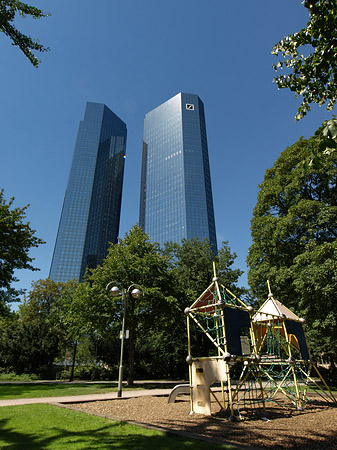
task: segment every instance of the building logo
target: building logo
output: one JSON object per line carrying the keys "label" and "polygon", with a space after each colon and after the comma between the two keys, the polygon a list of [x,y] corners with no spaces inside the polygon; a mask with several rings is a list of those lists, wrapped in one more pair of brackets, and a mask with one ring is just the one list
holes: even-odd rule
{"label": "building logo", "polygon": [[189,110],[194,110],[194,104],[186,104],[186,109]]}

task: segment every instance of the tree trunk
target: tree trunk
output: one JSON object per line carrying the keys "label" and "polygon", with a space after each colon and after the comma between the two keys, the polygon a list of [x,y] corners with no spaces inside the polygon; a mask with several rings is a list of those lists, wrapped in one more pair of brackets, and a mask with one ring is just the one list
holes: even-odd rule
{"label": "tree trunk", "polygon": [[75,341],[74,349],[73,353],[73,357],[72,364],[71,373],[69,381],[72,382],[74,378],[74,370],[76,359],[77,345],[77,341]]}

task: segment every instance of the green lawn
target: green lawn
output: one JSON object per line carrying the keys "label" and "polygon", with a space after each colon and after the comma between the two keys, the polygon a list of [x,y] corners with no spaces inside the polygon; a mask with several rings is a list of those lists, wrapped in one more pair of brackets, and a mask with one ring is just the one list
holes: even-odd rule
{"label": "green lawn", "polygon": [[164,450],[189,449],[193,450],[226,449],[234,449],[234,447],[222,445],[217,445],[195,440],[187,439],[177,436],[169,436],[164,433],[139,427],[121,422],[115,422],[83,413],[60,408],[45,404],[35,404],[31,405],[4,407],[0,407],[0,448],[11,450],[26,450],[30,449],[39,450],[58,450],[62,449],[71,450],[82,450],[95,449],[101,450],[110,449],[137,450]]}
{"label": "green lawn", "polygon": [[60,383],[56,384],[26,383],[28,384],[0,384],[0,400],[20,398],[45,397],[57,396],[80,395],[102,393],[106,393],[117,390],[116,384],[64,384]]}
{"label": "green lawn", "polygon": [[[68,383],[56,383],[50,384],[48,383],[44,384],[31,382],[33,383],[26,383],[22,384],[10,383],[0,384],[0,400],[20,398],[46,397],[55,396],[84,395],[108,393],[113,391],[117,391],[117,383],[100,383],[94,384],[90,383],[76,383],[72,384]],[[161,385],[146,384],[135,386],[135,389],[148,389],[173,387],[173,385]],[[128,390],[125,386],[122,390]]]}

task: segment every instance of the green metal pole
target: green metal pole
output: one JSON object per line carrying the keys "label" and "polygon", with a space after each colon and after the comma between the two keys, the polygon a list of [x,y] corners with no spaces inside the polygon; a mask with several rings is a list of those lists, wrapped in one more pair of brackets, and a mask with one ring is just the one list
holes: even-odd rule
{"label": "green metal pole", "polygon": [[124,347],[125,327],[126,306],[126,296],[125,289],[123,289],[122,294],[122,302],[123,314],[122,325],[121,342],[120,363],[119,367],[118,386],[118,391],[117,395],[119,398],[122,397],[122,390],[123,370],[123,355]]}

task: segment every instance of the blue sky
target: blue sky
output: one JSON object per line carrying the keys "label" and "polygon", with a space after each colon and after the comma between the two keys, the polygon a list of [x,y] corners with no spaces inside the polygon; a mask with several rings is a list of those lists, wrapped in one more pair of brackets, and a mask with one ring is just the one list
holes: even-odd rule
{"label": "blue sky", "polygon": [[[48,277],[53,250],[79,122],[83,119],[86,101],[103,102],[127,123],[128,137],[120,231],[121,238],[138,220],[143,119],[145,114],[179,92],[197,93],[204,101],[218,243],[226,240],[237,255],[236,266],[246,271],[245,261],[251,241],[250,222],[258,191],[266,169],[270,168],[283,150],[301,136],[309,137],[330,114],[323,108],[314,107],[309,115],[296,124],[293,119],[300,102],[287,90],[278,91],[273,79],[272,63],[278,60],[271,53],[272,46],[285,35],[296,31],[307,23],[308,15],[300,0],[246,0],[238,2],[223,0],[141,0],[26,1],[51,13],[50,17],[39,20],[19,19],[16,24],[23,31],[40,40],[51,51],[40,55],[41,65],[36,70],[18,49],[12,46],[7,36],[0,36],[1,67],[0,136],[0,186],[5,189],[5,198],[16,197],[15,206],[30,204],[27,215],[33,229],[47,242],[31,253],[40,272],[19,271],[17,287],[30,288],[31,281]],[[244,275],[241,283],[247,284]]]}

